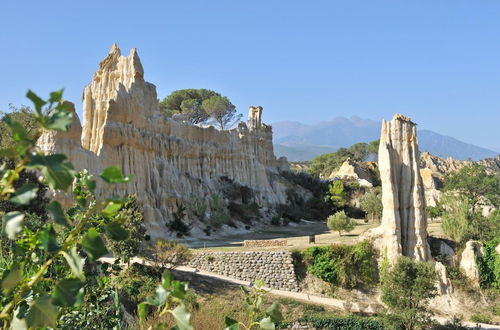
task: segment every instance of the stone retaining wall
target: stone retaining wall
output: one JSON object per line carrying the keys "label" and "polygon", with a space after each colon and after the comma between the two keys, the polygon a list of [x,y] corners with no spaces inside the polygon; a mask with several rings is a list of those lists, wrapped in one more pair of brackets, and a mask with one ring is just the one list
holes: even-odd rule
{"label": "stone retaining wall", "polygon": [[283,246],[287,246],[287,240],[244,240],[244,247],[268,247]]}
{"label": "stone retaining wall", "polygon": [[195,253],[187,266],[215,273],[237,279],[252,282],[258,279],[264,281],[269,288],[298,292],[298,283],[294,268],[291,252],[285,251],[253,251],[251,252],[209,252]]}

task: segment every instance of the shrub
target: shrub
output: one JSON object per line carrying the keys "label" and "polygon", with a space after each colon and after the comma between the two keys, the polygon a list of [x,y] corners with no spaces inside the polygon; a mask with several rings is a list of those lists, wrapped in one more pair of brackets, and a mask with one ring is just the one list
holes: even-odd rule
{"label": "shrub", "polygon": [[109,245],[115,257],[121,258],[127,262],[133,257],[138,255],[142,244],[144,243],[146,235],[146,229],[143,222],[143,215],[134,195],[129,195],[125,200],[122,208],[115,217],[115,218],[119,220],[121,224],[129,233],[128,238],[124,240],[120,241],[109,240]]}
{"label": "shrub", "polygon": [[228,206],[228,210],[231,217],[237,218],[241,220],[245,223],[249,223],[258,217],[260,207],[257,203],[239,204],[234,202],[230,202]]}
{"label": "shrub", "polygon": [[418,329],[422,326],[430,324],[431,320],[431,313],[428,306],[429,300],[437,295],[436,285],[437,275],[434,269],[434,264],[430,262],[418,262],[407,257],[400,257],[394,266],[383,268],[381,280],[382,284],[382,292],[381,299],[389,308],[390,312],[389,317],[396,323],[400,323],[404,328],[409,330]]}
{"label": "shrub", "polygon": [[131,266],[123,271],[117,276],[114,279],[121,301],[129,313],[134,313],[136,309],[137,304],[144,300],[155,291],[158,282],[160,278],[160,272],[152,272],[144,266],[137,264],[132,264]]}
{"label": "shrub", "polygon": [[201,221],[204,221],[208,210],[208,206],[204,199],[195,196],[191,198],[191,199],[188,206],[189,212],[196,217]]}
{"label": "shrub", "polygon": [[173,218],[173,220],[165,225],[172,231],[176,232],[177,237],[182,237],[189,234],[191,227],[186,224],[183,220],[185,218],[186,214],[185,212],[186,210],[185,206],[176,202],[177,210],[172,214]]}
{"label": "shrub", "polygon": [[323,329],[327,330],[331,329],[340,330],[385,330],[384,326],[382,322],[374,318],[368,317],[360,317],[351,315],[351,316],[342,317],[340,316],[325,316],[327,317],[320,316],[308,316],[299,320],[302,322],[306,322],[318,329]]}
{"label": "shrub", "polygon": [[313,275],[335,286],[339,286],[347,288],[353,288],[362,284],[371,284],[376,282],[376,277],[375,254],[371,245],[367,242],[361,242],[355,245],[335,245],[309,248],[304,251],[304,258],[307,265],[307,271]]}
{"label": "shrub", "polygon": [[471,315],[470,319],[472,322],[485,323],[492,323],[492,319],[490,316],[483,314],[476,313],[476,314]]}
{"label": "shrub", "polygon": [[373,221],[375,219],[380,219],[382,215],[383,207],[381,200],[380,194],[375,191],[370,191],[363,196],[360,202],[360,207],[366,214],[370,215],[370,219]]}
{"label": "shrub", "polygon": [[330,230],[338,231],[340,236],[342,231],[349,232],[353,230],[355,226],[355,222],[350,218],[346,215],[344,211],[340,211],[328,217],[327,221],[327,225]]}
{"label": "shrub", "polygon": [[500,242],[500,238],[499,238],[486,242],[483,246],[483,255],[477,259],[480,278],[480,284],[481,288],[492,288],[500,290],[500,254],[496,253],[496,248]]}
{"label": "shrub", "polygon": [[81,305],[76,307],[63,309],[57,324],[57,329],[69,330],[76,329],[96,329],[97,326],[102,329],[114,329],[119,327],[121,320],[121,312],[118,298],[118,294],[109,277],[89,276],[86,281],[84,287],[85,293]]}
{"label": "shrub", "polygon": [[170,269],[174,268],[179,265],[186,263],[191,257],[191,253],[188,247],[178,242],[174,241],[166,241],[158,239],[153,246],[149,247],[150,256],[152,260],[159,269]]}

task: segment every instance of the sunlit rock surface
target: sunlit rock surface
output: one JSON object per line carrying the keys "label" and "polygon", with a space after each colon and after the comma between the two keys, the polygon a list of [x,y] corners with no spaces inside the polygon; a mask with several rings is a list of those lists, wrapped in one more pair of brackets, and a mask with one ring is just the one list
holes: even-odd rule
{"label": "sunlit rock surface", "polygon": [[144,81],[144,71],[136,50],[132,49],[128,56],[122,56],[118,47],[114,44],[108,55],[100,64],[90,84],[85,87],[83,95],[83,126],[76,115],[69,133],[51,132],[43,134],[38,143],[41,148],[49,153],[63,153],[69,156],[76,169],[87,169],[96,175],[108,166],[119,165],[126,175],[132,174],[136,177],[131,183],[115,185],[98,184],[97,194],[104,197],[136,193],[138,200],[143,207],[147,228],[153,238],[166,234],[165,224],[169,219],[176,201],[187,205],[192,197],[205,198],[219,191],[221,177],[226,177],[253,190],[255,202],[262,206],[287,202],[286,191],[289,184],[279,175],[279,171],[289,168],[286,159],[277,160],[273,152],[272,137],[272,128],[261,121],[262,107],[250,107],[249,126],[241,122],[236,129],[220,131],[212,127],[200,127],[167,118],[160,114],[155,85]]}
{"label": "sunlit rock surface", "polygon": [[427,241],[427,221],[425,213],[425,200],[423,183],[420,174],[418,144],[416,134],[416,125],[407,117],[398,114],[393,117],[391,122],[383,121],[382,126],[378,158],[380,174],[382,185],[382,195],[383,213],[380,227],[373,232],[380,234],[379,250],[393,263],[399,256],[407,256],[420,261],[431,260],[431,255],[429,245]]}

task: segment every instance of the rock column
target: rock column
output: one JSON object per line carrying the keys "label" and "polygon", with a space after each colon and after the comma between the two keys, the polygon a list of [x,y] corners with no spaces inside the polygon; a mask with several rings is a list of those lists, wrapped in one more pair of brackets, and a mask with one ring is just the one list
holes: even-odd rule
{"label": "rock column", "polygon": [[419,154],[415,123],[405,116],[397,114],[393,118],[391,122],[383,121],[379,149],[379,165],[382,184],[382,192],[383,214],[381,223],[382,235],[382,253],[393,263],[398,256],[407,256],[420,261],[431,260],[430,248],[427,239],[427,222],[425,212],[425,202],[424,189],[419,169]]}

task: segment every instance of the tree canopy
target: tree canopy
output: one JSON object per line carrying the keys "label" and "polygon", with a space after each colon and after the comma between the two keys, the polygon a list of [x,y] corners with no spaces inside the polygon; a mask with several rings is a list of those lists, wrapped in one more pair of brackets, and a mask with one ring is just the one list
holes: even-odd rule
{"label": "tree canopy", "polygon": [[443,192],[449,192],[461,194],[466,199],[474,213],[478,207],[487,200],[496,208],[500,207],[500,179],[494,175],[488,174],[485,167],[476,163],[472,163],[465,166],[458,171],[452,172],[445,177],[444,182]]}
{"label": "tree canopy", "polygon": [[344,161],[350,158],[356,161],[365,161],[369,159],[375,159],[378,151],[379,140],[376,140],[369,143],[363,143],[363,142],[354,144],[348,148],[340,148],[335,152],[321,155],[315,158],[311,161],[311,165],[308,170],[311,174],[318,175],[324,175],[328,176],[332,172],[340,167]]}
{"label": "tree canopy", "polygon": [[216,126],[220,129],[226,129],[230,127],[240,120],[242,115],[238,115],[235,107],[228,98],[214,91],[206,89],[183,89],[174,91],[160,102],[160,110],[168,116],[172,116],[176,114],[181,114],[189,121],[194,124],[212,124]]}

